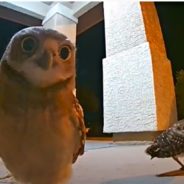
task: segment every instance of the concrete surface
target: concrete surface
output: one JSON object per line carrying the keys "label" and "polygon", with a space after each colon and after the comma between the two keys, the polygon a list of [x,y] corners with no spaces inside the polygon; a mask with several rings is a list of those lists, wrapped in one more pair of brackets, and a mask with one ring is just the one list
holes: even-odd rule
{"label": "concrete surface", "polygon": [[120,143],[118,144],[114,144],[111,142],[102,142],[88,141],[86,148],[86,152],[84,156],[80,157],[76,164],[74,166],[74,170],[72,179],[70,184],[184,184],[184,176],[170,177],[158,177],[155,175],[159,174],[174,170],[177,170],[180,166],[172,159],[156,159],[150,160],[150,157],[146,155],[144,151],[148,145],[134,144],[124,144]]}
{"label": "concrete surface", "polygon": [[[131,143],[118,143],[116,144],[109,141],[87,141],[86,148],[86,153],[82,157],[81,156],[73,167],[73,175],[69,184],[184,184],[184,176],[168,177],[159,177],[155,175],[163,173],[170,171],[179,169],[179,165],[171,159],[156,159],[150,160],[150,157],[145,154],[144,151],[148,145],[146,141],[144,144],[140,144],[137,142]],[[0,174],[1,176],[5,176],[6,170],[1,161]],[[15,184],[10,179],[6,179],[8,180],[0,181],[0,184]]]}

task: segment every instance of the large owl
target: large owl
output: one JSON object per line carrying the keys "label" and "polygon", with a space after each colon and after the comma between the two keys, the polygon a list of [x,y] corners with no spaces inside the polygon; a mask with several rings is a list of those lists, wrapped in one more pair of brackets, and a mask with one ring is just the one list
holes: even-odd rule
{"label": "large owl", "polygon": [[24,183],[35,184],[63,184],[70,178],[72,164],[76,161],[78,155],[84,154],[84,147],[86,131],[83,119],[83,112],[81,107],[73,93],[75,77],[75,48],[66,36],[56,31],[39,27],[31,27],[22,30],[14,35],[7,47],[1,60],[0,71],[0,155],[9,171],[10,171],[17,181]]}

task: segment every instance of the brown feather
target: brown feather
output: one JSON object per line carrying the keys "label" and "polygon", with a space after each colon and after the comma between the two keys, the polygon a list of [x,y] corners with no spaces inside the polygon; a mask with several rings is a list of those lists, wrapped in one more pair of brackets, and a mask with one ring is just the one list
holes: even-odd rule
{"label": "brown feather", "polygon": [[[40,85],[32,80],[38,80],[35,78],[29,81],[30,76],[23,75],[21,71],[16,69],[19,65],[13,62],[20,62],[14,60],[12,61],[8,60],[11,53],[11,47],[15,46],[20,43],[17,41],[16,36],[13,38],[17,42],[11,41],[12,45],[8,47],[6,52],[1,63],[0,70],[0,154],[6,166],[16,179],[24,183],[39,184],[62,184],[66,182],[71,175],[71,171],[72,165],[80,155],[84,154],[84,146],[86,135],[82,109],[76,98],[72,93],[75,76],[74,54],[72,53],[71,61],[58,63],[63,72],[59,73],[58,75],[65,75],[62,79],[56,75],[53,76],[49,74],[52,77],[56,77],[51,84],[51,81],[45,86]],[[67,38],[59,34],[55,35],[55,32],[49,31],[49,37],[58,37],[62,40]],[[45,30],[37,28],[37,32],[41,31],[42,35]],[[49,70],[57,71],[54,66],[48,69]],[[30,59],[24,62],[36,62]],[[30,27],[28,33],[32,31]],[[35,54],[39,55],[39,50]],[[45,36],[42,40],[47,39]],[[47,76],[47,70],[45,71]]]}

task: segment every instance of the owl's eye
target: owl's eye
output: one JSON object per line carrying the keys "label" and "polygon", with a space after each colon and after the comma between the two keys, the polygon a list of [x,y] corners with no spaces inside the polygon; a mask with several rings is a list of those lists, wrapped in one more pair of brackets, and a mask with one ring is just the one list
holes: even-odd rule
{"label": "owl's eye", "polygon": [[23,39],[21,45],[23,51],[27,53],[31,53],[36,49],[37,43],[36,39],[32,37],[27,37]]}
{"label": "owl's eye", "polygon": [[61,47],[59,55],[60,55],[60,57],[63,61],[67,61],[71,56],[71,50],[69,46],[65,46]]}

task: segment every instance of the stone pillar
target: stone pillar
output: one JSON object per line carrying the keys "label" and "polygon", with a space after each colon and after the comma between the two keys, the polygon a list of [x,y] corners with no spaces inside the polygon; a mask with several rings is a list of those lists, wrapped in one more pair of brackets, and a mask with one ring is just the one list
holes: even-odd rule
{"label": "stone pillar", "polygon": [[170,62],[167,58],[162,34],[154,3],[148,2],[141,3],[137,1],[104,1],[105,36],[106,38],[106,57],[103,61],[104,95],[104,132],[111,133],[134,132],[161,131],[169,127],[173,122],[177,120],[176,111],[176,107],[174,87]]}
{"label": "stone pillar", "polygon": [[[56,2],[51,9],[50,9],[42,23],[43,27],[53,29],[58,31],[67,36],[74,45],[76,45],[76,35],[78,19],[77,18],[73,16],[73,11],[67,7],[61,4]],[[76,95],[75,82],[75,81],[72,82],[74,83],[73,86],[74,90],[73,91],[74,95]]]}
{"label": "stone pillar", "polygon": [[57,30],[58,31],[66,35],[72,42],[75,46],[76,40],[76,27],[78,20],[77,18],[73,16],[73,11],[67,7],[59,3],[56,3],[49,11],[46,16],[42,23],[44,27]]}

